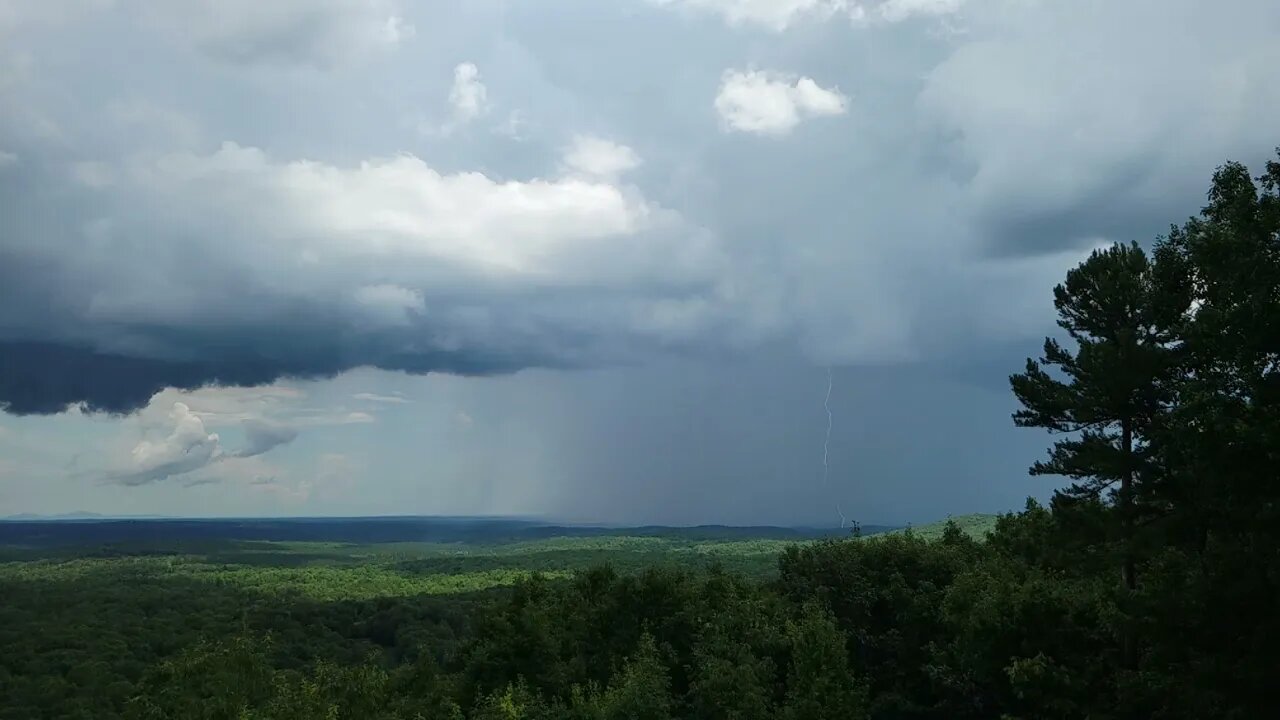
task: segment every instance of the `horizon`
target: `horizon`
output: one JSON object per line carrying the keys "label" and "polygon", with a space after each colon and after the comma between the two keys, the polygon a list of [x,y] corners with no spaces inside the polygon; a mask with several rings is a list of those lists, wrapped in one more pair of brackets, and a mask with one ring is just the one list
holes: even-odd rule
{"label": "horizon", "polygon": [[[222,521],[255,520],[289,521],[296,520],[327,520],[334,521],[389,520],[494,521],[519,522],[554,527],[574,527],[612,529],[719,527],[737,529],[774,528],[783,529],[852,530],[852,526],[799,524],[795,525],[759,524],[739,525],[716,523],[673,524],[655,523],[627,524],[607,521],[533,516],[495,515],[490,516],[446,515],[266,515],[222,516],[132,514],[106,514],[89,511],[68,511],[48,514],[20,512],[0,516],[0,521],[26,521],[123,520]],[[954,518],[981,517],[995,517],[1012,511],[955,514],[902,524],[871,522],[858,522],[862,528],[903,528],[918,524],[930,524]]]}

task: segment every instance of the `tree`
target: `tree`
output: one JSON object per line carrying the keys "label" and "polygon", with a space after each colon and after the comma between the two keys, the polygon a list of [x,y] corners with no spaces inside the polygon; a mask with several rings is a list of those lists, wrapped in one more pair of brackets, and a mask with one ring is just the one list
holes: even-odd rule
{"label": "tree", "polygon": [[272,670],[267,660],[265,648],[247,637],[237,637],[225,642],[202,642],[151,670],[143,683],[144,690],[130,704],[126,717],[144,719],[168,717],[213,718],[238,717],[245,711],[266,701],[275,693]]}
{"label": "tree", "polygon": [[1151,666],[1159,666],[1168,687],[1211,687],[1220,699],[1210,700],[1207,691],[1179,699],[1184,708],[1198,701],[1211,707],[1244,706],[1270,681],[1266,667],[1274,667],[1280,631],[1273,600],[1280,588],[1280,489],[1275,478],[1280,460],[1280,163],[1272,161],[1257,179],[1240,163],[1226,163],[1215,172],[1207,204],[1199,215],[1173,231],[1159,249],[1179,265],[1191,303],[1181,319],[1180,371],[1175,409],[1158,428],[1163,470],[1155,492],[1165,505],[1164,532],[1171,547],[1150,576],[1161,583],[1145,595],[1143,613],[1152,633],[1164,637]]}
{"label": "tree", "polygon": [[646,633],[642,636],[635,652],[601,698],[602,715],[607,720],[668,720],[672,717],[671,706],[670,683],[666,669],[663,665],[652,636]]}
{"label": "tree", "polygon": [[787,720],[855,720],[868,717],[866,683],[854,675],[849,667],[846,637],[837,627],[828,610],[810,602],[803,607],[798,621],[788,623],[788,633],[791,644],[791,665],[787,679],[788,701],[783,717]]}
{"label": "tree", "polygon": [[555,717],[554,713],[537,693],[529,688],[527,684],[523,680],[510,684],[503,690],[492,693],[482,699],[471,716],[475,720],[548,720]]}
{"label": "tree", "polygon": [[[1144,479],[1152,473],[1156,458],[1150,443],[1153,426],[1172,403],[1172,376],[1175,366],[1176,322],[1183,312],[1175,297],[1158,291],[1161,272],[1136,243],[1096,251],[1053,290],[1059,325],[1075,344],[1074,352],[1050,337],[1045,340],[1042,359],[1028,359],[1024,372],[1010,377],[1012,389],[1022,406],[1013,416],[1017,426],[1042,428],[1070,436],[1055,443],[1048,460],[1034,463],[1030,473],[1068,476],[1077,481],[1059,493],[1064,500],[1106,499],[1113,502],[1118,516],[1122,583],[1130,593],[1137,584],[1134,533]],[[1134,662],[1132,638],[1126,636],[1126,662]]]}
{"label": "tree", "polygon": [[727,628],[714,627],[702,633],[695,650],[695,665],[689,694],[690,703],[697,717],[709,720],[765,720],[776,716],[770,702],[770,694],[774,671],[772,664],[767,657],[760,657],[740,631],[734,634],[726,632]]}
{"label": "tree", "polygon": [[1174,466],[1163,490],[1186,524],[1195,525],[1196,546],[1202,551],[1212,529],[1229,534],[1248,528],[1266,530],[1275,527],[1280,515],[1274,509],[1274,469],[1280,460],[1280,324],[1280,164],[1272,160],[1258,180],[1262,192],[1241,163],[1227,163],[1215,172],[1206,207],[1181,228],[1174,228],[1161,250],[1180,265],[1192,309],[1182,319],[1184,377],[1180,387],[1178,410],[1165,429]]}

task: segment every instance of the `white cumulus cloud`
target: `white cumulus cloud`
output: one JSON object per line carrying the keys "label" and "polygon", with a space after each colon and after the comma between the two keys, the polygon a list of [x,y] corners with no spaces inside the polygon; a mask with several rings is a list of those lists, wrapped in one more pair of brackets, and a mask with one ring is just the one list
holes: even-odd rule
{"label": "white cumulus cloud", "polygon": [[641,158],[632,148],[598,137],[586,135],[577,135],[565,152],[564,163],[570,171],[593,177],[611,179],[637,167],[641,164]]}
{"label": "white cumulus cloud", "polygon": [[850,2],[846,13],[856,27],[871,27],[895,24],[915,19],[931,19],[936,21],[945,22],[959,15],[967,0],[872,0],[860,2]]}
{"label": "white cumulus cloud", "polygon": [[462,62],[455,67],[453,83],[449,95],[449,102],[454,114],[454,122],[465,123],[484,115],[489,110],[487,88],[480,79],[480,74],[476,65],[470,62]]}
{"label": "white cumulus cloud", "polygon": [[961,9],[966,0],[649,0],[655,4],[717,14],[730,26],[752,25],[777,32],[782,32],[804,21],[820,21],[839,18],[859,24],[896,23],[919,17],[935,18],[953,15]]}
{"label": "white cumulus cloud", "polygon": [[682,6],[693,10],[712,12],[721,15],[729,25],[754,24],[778,31],[784,30],[799,20],[809,18],[825,19],[848,10],[850,3],[846,0],[650,0],[657,4],[667,6]]}
{"label": "white cumulus cloud", "polygon": [[[110,482],[132,486],[179,478],[187,486],[214,484],[229,480],[264,477],[274,482],[258,457],[297,439],[300,428],[375,423],[374,415],[337,406],[312,408],[302,404],[308,396],[299,389],[279,384],[254,388],[212,387],[188,392],[169,388],[155,395],[149,404],[127,420],[125,436],[141,436],[126,454],[115,440],[103,452],[98,467],[88,472],[102,475]],[[228,442],[219,429],[237,428],[243,436],[242,443]]]}
{"label": "white cumulus cloud", "polygon": [[296,405],[306,399],[306,394],[297,388],[276,384],[250,388],[228,387],[206,387],[191,391],[183,391],[170,388],[156,394],[145,408],[139,412],[139,417],[154,424],[162,424],[170,409],[176,403],[181,403],[208,425],[217,425],[253,421],[286,416],[293,411]]}
{"label": "white cumulus cloud", "polygon": [[168,416],[168,420],[171,427],[166,435],[157,439],[143,439],[132,450],[127,467],[111,474],[110,479],[123,485],[140,485],[191,472],[204,467],[220,458],[224,453],[218,433],[209,433],[200,417],[194,414],[184,402],[174,402]]}
{"label": "white cumulus cloud", "polygon": [[[441,173],[411,154],[367,160],[356,166],[343,167],[305,160],[278,162],[256,148],[227,143],[210,155],[178,154],[134,168],[138,184],[164,202],[182,203],[196,217],[239,217],[253,244],[264,242],[274,249],[291,248],[294,258],[308,252],[322,264],[375,258],[428,274],[441,263],[483,275],[561,274],[557,259],[644,230],[655,211],[644,201],[605,181],[576,178],[498,181],[478,172]],[[412,291],[380,285],[360,292],[363,300],[408,302]]]}
{"label": "white cumulus cloud", "polygon": [[749,70],[728,70],[723,74],[720,87],[713,104],[727,130],[764,135],[784,135],[790,133],[805,118],[838,116],[847,113],[849,99],[837,89],[821,87],[812,78],[755,69]]}
{"label": "white cumulus cloud", "polygon": [[396,393],[388,395],[366,392],[352,394],[352,398],[359,401],[365,402],[387,404],[408,404],[412,402],[401,393]]}

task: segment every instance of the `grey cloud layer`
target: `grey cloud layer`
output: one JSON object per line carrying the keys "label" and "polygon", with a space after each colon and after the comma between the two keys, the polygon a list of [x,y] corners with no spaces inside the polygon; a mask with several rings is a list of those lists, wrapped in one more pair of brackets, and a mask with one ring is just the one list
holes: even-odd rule
{"label": "grey cloud layer", "polygon": [[191,46],[215,59],[234,64],[261,64],[308,65],[324,69],[364,54],[390,50],[415,35],[415,28],[404,20],[394,0],[275,0],[266,4],[255,0],[180,0],[166,3],[122,3],[135,6],[138,18],[174,41]]}
{"label": "grey cloud layer", "polygon": [[162,387],[266,383],[282,376],[327,377],[357,366],[484,375],[537,367],[584,367],[642,360],[673,352],[715,355],[779,343],[797,345],[818,362],[906,361],[937,353],[962,358],[983,346],[1036,335],[1046,326],[1045,291],[1078,256],[1105,239],[1147,239],[1194,208],[1213,164],[1267,153],[1280,89],[1267,78],[1279,60],[1280,7],[1262,0],[1227,3],[1053,2],[678,0],[607,3],[565,0],[552,12],[534,3],[252,2],[97,3],[63,2],[56,13],[14,4],[0,25],[0,129],[0,401],[12,413],[53,413],[74,402],[117,413],[137,409]]}
{"label": "grey cloud layer", "polygon": [[247,446],[235,454],[239,457],[245,458],[261,455],[279,446],[287,444],[296,439],[298,435],[297,429],[289,426],[275,424],[260,420],[248,420],[242,425],[247,441]]}

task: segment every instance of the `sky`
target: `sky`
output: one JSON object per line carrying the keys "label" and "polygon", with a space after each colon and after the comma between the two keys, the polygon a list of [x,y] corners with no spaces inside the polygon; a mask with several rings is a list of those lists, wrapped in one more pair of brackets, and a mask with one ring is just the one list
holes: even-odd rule
{"label": "sky", "polygon": [[1280,141],[1271,119],[1280,116],[1280,5],[1269,0],[600,0],[168,0],[0,0],[0,406],[0,512],[196,515],[513,514],[616,523],[840,524],[839,513],[866,524],[925,522],[950,514],[1013,510],[1056,485],[1026,472],[1054,438],[1012,426],[1008,379],[1054,330],[1051,287],[1093,249],[1116,241],[1148,243],[1201,208],[1213,168],[1230,159],[1258,168]]}

